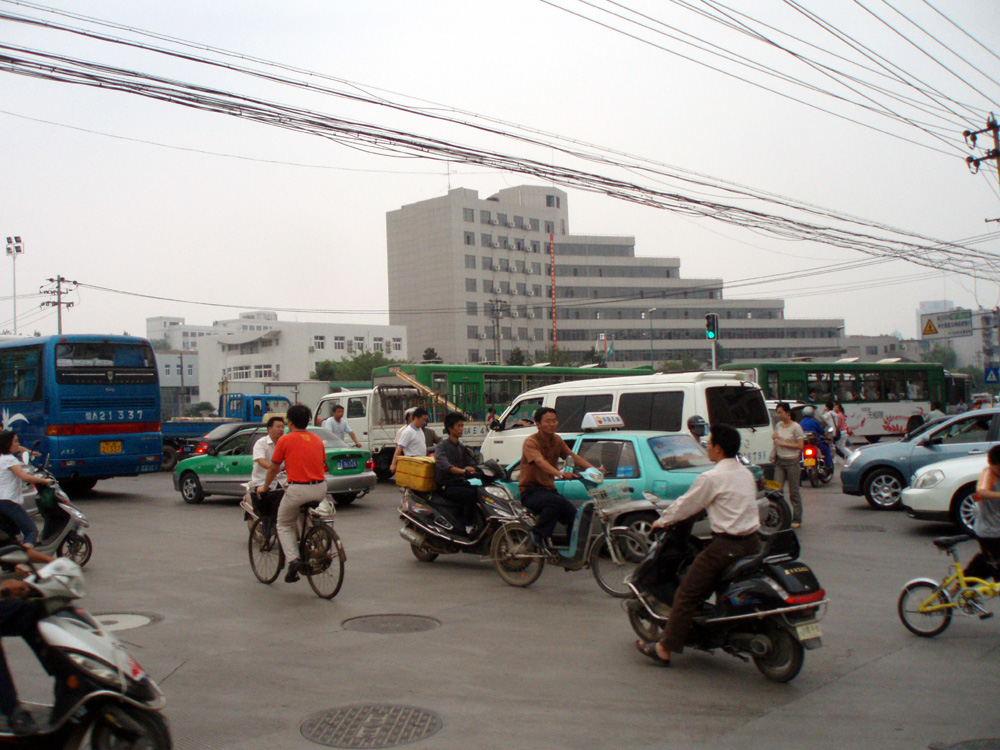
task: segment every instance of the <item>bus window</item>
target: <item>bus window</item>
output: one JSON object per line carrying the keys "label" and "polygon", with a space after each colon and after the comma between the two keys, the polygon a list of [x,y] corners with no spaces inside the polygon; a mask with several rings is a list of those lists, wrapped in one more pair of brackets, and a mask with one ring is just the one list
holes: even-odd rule
{"label": "bus window", "polygon": [[861,399],[865,401],[882,401],[882,387],[880,373],[876,372],[869,372],[861,375],[862,384],[861,391]]}
{"label": "bus window", "polygon": [[927,373],[924,371],[915,371],[906,373],[906,378],[907,396],[909,400],[918,401],[928,400],[928,390]]}
{"label": "bus window", "polygon": [[638,393],[623,393],[619,398],[618,412],[625,424],[625,429],[648,430],[660,430],[670,432],[680,432],[682,428],[682,419],[684,396],[682,390],[672,392]]}
{"label": "bus window", "polygon": [[904,374],[900,372],[883,372],[883,394],[886,401],[897,401],[906,400],[907,397]]}
{"label": "bus window", "polygon": [[607,412],[611,410],[613,398],[611,394],[591,394],[582,396],[559,396],[555,402],[555,407],[559,421],[559,431],[571,432],[580,430],[583,416],[590,412]]}
{"label": "bus window", "polygon": [[819,403],[825,402],[831,395],[831,374],[827,372],[809,372],[807,375],[808,400],[812,402]]}
{"label": "bus window", "polygon": [[781,384],[781,392],[780,399],[786,401],[804,401],[806,397],[805,383],[793,380],[782,379]]}
{"label": "bus window", "polygon": [[779,372],[767,372],[765,388],[767,397],[775,399],[779,398]]}
{"label": "bus window", "polygon": [[3,400],[30,401],[36,401],[41,399],[41,380],[39,376],[41,359],[40,354],[40,348],[36,347],[5,350],[0,357],[0,396]]}
{"label": "bus window", "polygon": [[841,403],[848,403],[858,400],[858,394],[860,389],[858,378],[854,373],[843,372],[833,374],[833,396],[835,400]]}

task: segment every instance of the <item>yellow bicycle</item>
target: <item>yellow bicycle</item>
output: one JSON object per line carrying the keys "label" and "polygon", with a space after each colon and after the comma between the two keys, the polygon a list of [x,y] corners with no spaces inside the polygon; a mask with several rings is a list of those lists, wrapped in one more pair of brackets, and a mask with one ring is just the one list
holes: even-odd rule
{"label": "yellow bicycle", "polygon": [[1000,584],[973,577],[966,576],[955,549],[961,543],[973,539],[968,535],[934,538],[933,544],[952,558],[953,562],[949,569],[953,572],[940,582],[927,578],[914,579],[904,586],[899,597],[897,608],[901,621],[908,630],[921,637],[933,637],[944,631],[950,623],[954,612],[986,619],[994,615],[984,607],[986,601],[1000,596]]}

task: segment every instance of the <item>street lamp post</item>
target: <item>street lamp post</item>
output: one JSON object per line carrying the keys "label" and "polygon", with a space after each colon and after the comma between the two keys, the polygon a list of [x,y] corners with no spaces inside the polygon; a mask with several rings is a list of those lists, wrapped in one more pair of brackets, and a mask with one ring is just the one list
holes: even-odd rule
{"label": "street lamp post", "polygon": [[650,329],[650,351],[651,369],[655,372],[655,363],[653,345],[653,318],[652,314],[658,310],[658,307],[648,308],[642,316],[649,319]]}
{"label": "street lamp post", "polygon": [[23,244],[20,236],[11,237],[7,236],[6,252],[12,259],[13,295],[12,293],[13,307],[13,333],[17,335],[17,319],[16,296],[16,257],[23,252]]}

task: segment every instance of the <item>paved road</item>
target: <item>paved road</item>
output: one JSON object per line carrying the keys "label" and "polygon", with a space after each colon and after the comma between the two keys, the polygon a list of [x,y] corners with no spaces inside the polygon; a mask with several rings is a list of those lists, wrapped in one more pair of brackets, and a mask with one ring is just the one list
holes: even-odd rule
{"label": "paved road", "polygon": [[[599,591],[590,573],[547,568],[536,585],[523,591],[503,585],[486,560],[450,557],[428,564],[416,561],[398,534],[396,487],[387,484],[338,514],[337,526],[348,551],[346,584],[335,600],[316,599],[307,583],[260,585],[249,570],[241,511],[230,501],[209,499],[200,506],[186,506],[165,475],[105,481],[80,505],[91,521],[96,553],[87,567],[90,612],[149,612],[163,619],[119,635],[165,690],[176,747],[186,750],[304,750],[320,746],[302,737],[299,726],[312,714],[351,704],[385,703],[415,706],[439,714],[442,730],[413,747],[453,750],[473,748],[660,748],[683,749],[876,747],[901,750],[999,735],[994,702],[1000,675],[999,620],[961,620],[939,639],[925,640],[908,635],[896,618],[895,601],[901,584],[914,576],[942,573],[946,561],[929,542],[951,528],[914,523],[900,514],[870,511],[861,499],[842,496],[836,486],[805,491],[806,523],[800,533],[804,559],[814,568],[833,602],[823,623],[825,648],[807,653],[805,670],[790,686],[767,683],[753,666],[725,655],[685,654],[670,671],[658,668],[633,651],[631,630],[618,602]],[[341,623],[354,616],[389,613],[424,614],[442,622],[438,629],[398,636],[346,631]],[[37,697],[43,681],[19,643],[7,646],[28,698]],[[988,712],[972,708],[985,701]]]}

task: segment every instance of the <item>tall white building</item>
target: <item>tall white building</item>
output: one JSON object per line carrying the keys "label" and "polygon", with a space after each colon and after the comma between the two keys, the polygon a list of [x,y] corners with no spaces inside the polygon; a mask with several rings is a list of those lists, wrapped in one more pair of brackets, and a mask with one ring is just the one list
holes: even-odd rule
{"label": "tall white building", "polygon": [[728,357],[735,360],[840,355],[844,323],[841,319],[787,320],[782,299],[724,300],[721,279],[681,279],[678,257],[636,257],[634,237],[570,234],[567,193],[551,187],[522,186],[503,190],[482,200],[476,191],[461,188],[387,213],[387,235],[390,323],[406,326],[413,351],[433,347],[447,363],[506,360],[515,347],[537,357],[552,343],[552,289],[549,239],[553,240],[555,255],[555,315],[559,348],[581,358],[595,347],[608,351],[610,364],[639,365],[692,355],[706,358],[705,315],[710,312],[720,315],[720,343]]}

